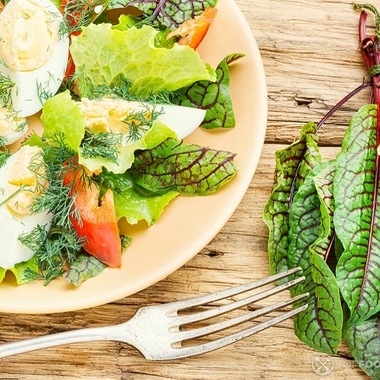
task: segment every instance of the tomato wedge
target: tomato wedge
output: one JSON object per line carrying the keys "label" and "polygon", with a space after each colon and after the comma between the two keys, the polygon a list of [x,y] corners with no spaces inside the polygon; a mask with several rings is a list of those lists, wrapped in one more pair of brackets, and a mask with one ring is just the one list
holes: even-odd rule
{"label": "tomato wedge", "polygon": [[179,38],[177,42],[181,45],[187,45],[191,47],[195,50],[199,45],[202,41],[207,33],[211,23],[217,12],[217,8],[209,7],[203,12],[198,16],[192,19],[186,21],[177,29],[171,32],[167,35],[167,39],[173,37],[178,36]]}
{"label": "tomato wedge", "polygon": [[112,190],[109,189],[102,197],[99,203],[99,189],[95,184],[85,183],[83,180],[84,168],[79,165],[75,168],[70,166],[64,174],[63,184],[72,188],[71,195],[75,197],[75,205],[77,213],[71,213],[70,220],[78,236],[85,239],[83,247],[86,252],[95,257],[102,262],[112,267],[121,267],[121,242],[116,215]]}

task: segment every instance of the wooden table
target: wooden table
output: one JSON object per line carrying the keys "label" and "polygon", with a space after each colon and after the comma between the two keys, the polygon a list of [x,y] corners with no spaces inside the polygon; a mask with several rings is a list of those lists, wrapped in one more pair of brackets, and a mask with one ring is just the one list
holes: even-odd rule
{"label": "wooden table", "polygon": [[[70,329],[119,323],[132,316],[135,310],[142,305],[166,302],[212,291],[268,275],[267,242],[267,229],[261,218],[262,210],[271,190],[274,166],[274,152],[297,138],[301,127],[307,121],[318,122],[325,113],[345,95],[361,83],[366,74],[358,48],[357,30],[359,13],[352,9],[351,0],[236,0],[249,23],[261,51],[267,77],[269,104],[267,135],[258,169],[241,204],[220,233],[195,257],[182,268],[154,286],[122,300],[87,310],[49,315],[22,315],[2,314],[0,343]],[[126,345],[112,342],[73,345],[45,350],[0,360],[0,379],[123,379],[127,380],[160,379],[232,379],[237,380],[260,379],[321,379],[311,365],[319,353],[299,342],[293,332],[291,320],[226,348],[200,356],[181,360],[164,362],[150,362],[144,359],[138,351]],[[330,119],[321,132],[321,151],[326,159],[333,156],[337,151],[351,114],[368,101],[368,91],[349,101],[340,112]],[[342,344],[337,355],[328,358],[334,365],[334,370],[325,378],[355,380],[368,378],[354,362],[346,346]]]}

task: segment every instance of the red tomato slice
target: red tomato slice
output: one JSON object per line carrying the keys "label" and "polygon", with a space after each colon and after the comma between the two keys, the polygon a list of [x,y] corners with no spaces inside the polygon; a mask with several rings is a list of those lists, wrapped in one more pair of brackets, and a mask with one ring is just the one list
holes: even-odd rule
{"label": "red tomato slice", "polygon": [[177,29],[173,31],[168,34],[167,39],[175,36],[179,36],[178,44],[183,45],[187,45],[191,47],[195,50],[203,40],[206,34],[213,19],[217,12],[217,8],[209,7],[203,12],[198,16],[192,19],[186,21]]}
{"label": "red tomato slice", "polygon": [[63,180],[63,184],[72,186],[72,195],[75,196],[75,205],[79,218],[73,212],[70,216],[70,220],[78,236],[85,239],[83,247],[87,252],[95,257],[102,262],[112,267],[121,267],[121,242],[116,215],[112,190],[109,189],[99,202],[99,190],[95,184],[84,184],[82,177],[84,168],[76,169],[70,166],[64,175]]}

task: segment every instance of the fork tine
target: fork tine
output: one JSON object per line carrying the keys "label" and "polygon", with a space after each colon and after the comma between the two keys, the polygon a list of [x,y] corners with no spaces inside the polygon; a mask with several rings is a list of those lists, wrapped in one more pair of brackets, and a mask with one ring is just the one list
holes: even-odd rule
{"label": "fork tine", "polygon": [[181,325],[199,321],[207,319],[237,309],[241,307],[249,304],[263,299],[269,297],[293,286],[303,281],[305,279],[303,276],[296,279],[270,289],[250,296],[242,299],[238,301],[234,301],[228,304],[217,307],[206,311],[190,314],[178,316],[175,321],[176,322],[178,321]]}
{"label": "fork tine", "polygon": [[286,306],[294,303],[308,296],[308,293],[305,293],[294,297],[274,304],[257,310],[253,311],[247,313],[221,322],[212,324],[207,326],[191,330],[178,332],[175,337],[177,342],[191,339],[211,334],[237,325],[250,320],[254,319],[258,317],[279,309]]}
{"label": "fork tine", "polygon": [[206,343],[190,347],[177,348],[178,352],[175,356],[176,359],[181,358],[193,356],[209,352],[227,346],[261,331],[277,324],[305,310],[309,306],[306,304],[283,314],[273,318],[267,321],[232,334]]}
{"label": "fork tine", "polygon": [[258,288],[270,283],[283,279],[287,277],[300,271],[302,269],[298,267],[261,279],[245,284],[236,286],[228,289],[222,290],[218,292],[194,297],[189,299],[177,301],[172,302],[169,304],[162,305],[163,308],[167,308],[169,312],[170,310],[174,311],[201,305],[210,302],[212,302],[240,294],[244,292]]}

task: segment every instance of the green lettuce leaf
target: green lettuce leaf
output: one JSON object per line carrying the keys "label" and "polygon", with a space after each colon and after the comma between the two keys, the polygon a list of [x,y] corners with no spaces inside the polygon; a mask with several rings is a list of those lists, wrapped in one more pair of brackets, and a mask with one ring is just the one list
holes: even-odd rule
{"label": "green lettuce leaf", "polygon": [[3,281],[7,270],[3,268],[0,268],[0,283]]}
{"label": "green lettuce leaf", "polygon": [[188,145],[181,141],[169,138],[165,141],[153,149],[139,153],[136,158],[130,171],[132,178],[138,185],[155,193],[163,194],[169,191],[174,191],[188,195],[203,195],[210,194],[218,190],[222,186],[230,181],[235,175],[237,171],[234,161],[235,154],[229,152],[219,151],[194,145]]}
{"label": "green lettuce leaf", "polygon": [[65,144],[73,150],[77,152],[85,133],[85,118],[79,106],[71,98],[69,91],[66,91],[48,99],[44,104],[41,117],[41,121],[44,127],[43,137],[49,139],[54,139],[57,134],[64,136]]}
{"label": "green lettuce leaf", "polygon": [[131,182],[131,186],[127,189],[122,189],[122,192],[114,192],[114,198],[116,214],[118,220],[124,216],[129,224],[135,224],[144,219],[150,227],[152,225],[158,221],[162,213],[171,200],[175,198],[179,193],[175,191],[170,191],[160,195],[156,195],[146,196],[136,189],[136,185]]}
{"label": "green lettuce leaf", "polygon": [[[72,38],[72,44],[70,50],[78,72],[82,73],[96,87],[104,85],[111,87],[117,85],[120,78],[125,78],[133,83],[129,90],[143,99],[154,93],[165,90],[174,91],[200,80],[215,80],[216,76],[214,71],[209,64],[204,64],[198,53],[189,47],[177,45],[170,49],[155,47],[154,40],[157,32],[153,27],[144,26],[140,29],[133,27],[123,31],[112,28],[112,25],[104,23],[96,25],[92,24],[84,28],[80,35]],[[78,80],[83,77],[79,76]]]}
{"label": "green lettuce leaf", "polygon": [[26,274],[29,270],[35,271],[37,272],[38,271],[38,267],[36,261],[32,257],[31,259],[25,262],[17,263],[13,268],[3,269],[5,268],[0,268],[0,283],[4,280],[6,272],[8,271],[12,272],[15,277],[17,285],[22,285],[31,282],[29,278]]}
{"label": "green lettuce leaf", "polygon": [[112,172],[117,173],[123,173],[132,166],[132,164],[135,159],[134,151],[141,150],[150,149],[158,145],[168,138],[176,138],[176,133],[162,123],[156,120],[148,131],[138,140],[132,143],[119,147],[117,163],[103,157],[85,157],[82,153],[82,149],[79,149],[79,162],[85,166],[91,171],[95,171],[99,170],[103,167]]}

